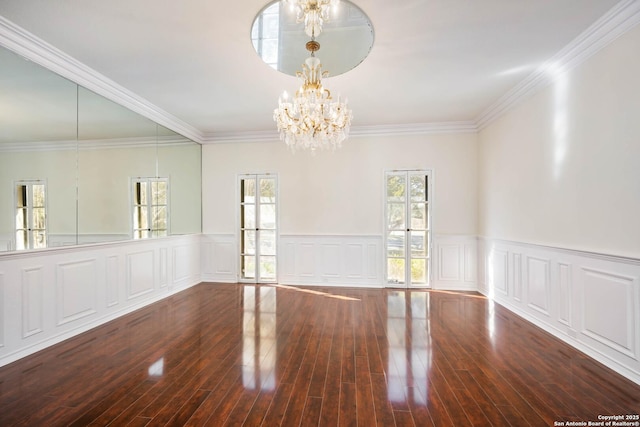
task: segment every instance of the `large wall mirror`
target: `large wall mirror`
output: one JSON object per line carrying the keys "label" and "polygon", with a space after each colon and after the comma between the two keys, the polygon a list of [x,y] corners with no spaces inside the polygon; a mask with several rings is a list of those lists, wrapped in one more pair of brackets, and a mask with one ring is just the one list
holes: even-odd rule
{"label": "large wall mirror", "polygon": [[0,46],[0,181],[0,252],[157,237],[201,232],[201,149],[200,145],[150,120],[80,86]]}

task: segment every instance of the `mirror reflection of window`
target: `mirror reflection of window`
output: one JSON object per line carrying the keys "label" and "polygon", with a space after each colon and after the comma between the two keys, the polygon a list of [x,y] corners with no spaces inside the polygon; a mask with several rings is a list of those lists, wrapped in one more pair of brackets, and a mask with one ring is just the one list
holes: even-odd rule
{"label": "mirror reflection of window", "polygon": [[429,294],[425,292],[409,292],[399,291],[389,293],[387,299],[387,333],[389,346],[388,371],[388,398],[391,402],[404,403],[413,403],[417,405],[426,405],[428,392],[428,373],[431,366],[431,342],[429,318]]}
{"label": "mirror reflection of window", "polygon": [[46,187],[44,181],[37,180],[35,181],[21,181],[16,184],[15,201],[15,236],[16,234],[15,246],[16,250],[47,248],[46,211]]}
{"label": "mirror reflection of window", "polygon": [[168,197],[169,185],[168,178],[137,178],[132,180],[133,216],[133,239],[143,239],[151,237],[162,237],[168,235]]}
{"label": "mirror reflection of window", "polygon": [[244,289],[243,331],[242,372],[243,386],[248,389],[274,390],[276,385],[275,376],[276,352],[276,289],[272,287],[266,287],[254,285],[246,285]]}
{"label": "mirror reflection of window", "polygon": [[280,24],[280,4],[278,1],[266,9],[258,16],[252,28],[251,36],[254,48],[264,62],[273,68],[278,69],[279,54]]}

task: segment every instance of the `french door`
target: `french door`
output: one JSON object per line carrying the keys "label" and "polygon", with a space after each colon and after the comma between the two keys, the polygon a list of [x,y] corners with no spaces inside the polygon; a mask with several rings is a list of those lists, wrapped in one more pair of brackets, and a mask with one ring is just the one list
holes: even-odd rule
{"label": "french door", "polygon": [[386,225],[385,236],[386,276],[387,286],[394,287],[430,287],[431,217],[431,211],[429,202],[430,190],[430,171],[422,170],[416,171],[394,171],[385,173],[385,211]]}
{"label": "french door", "polygon": [[240,282],[267,283],[277,282],[277,179],[275,175],[264,174],[262,175],[239,175],[240,207]]}

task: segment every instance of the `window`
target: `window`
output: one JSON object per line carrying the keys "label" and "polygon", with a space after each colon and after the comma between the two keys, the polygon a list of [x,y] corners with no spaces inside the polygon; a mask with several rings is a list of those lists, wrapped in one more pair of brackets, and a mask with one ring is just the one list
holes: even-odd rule
{"label": "window", "polygon": [[240,205],[239,229],[240,233],[240,280],[244,282],[251,282],[262,283],[275,282],[277,278],[276,267],[277,263],[277,179],[275,175],[264,174],[266,175],[243,175],[239,177]]}
{"label": "window", "polygon": [[47,248],[46,216],[46,185],[44,181],[38,180],[33,181],[18,181],[15,186],[15,224],[16,242],[15,246],[17,250]]}
{"label": "window", "polygon": [[385,233],[386,265],[386,277],[388,285],[404,287],[414,286],[429,287],[431,237],[430,172],[424,171],[400,171],[388,172],[385,177],[385,208],[386,226]]}
{"label": "window", "polygon": [[167,178],[137,178],[132,180],[133,223],[133,239],[143,239],[151,237],[160,237],[168,235],[168,201],[169,183]]}
{"label": "window", "polygon": [[264,62],[271,66],[272,68],[277,69],[279,58],[278,54],[279,46],[280,23],[279,11],[280,3],[276,2],[259,15],[255,23],[252,28],[252,32],[251,36],[254,47]]}

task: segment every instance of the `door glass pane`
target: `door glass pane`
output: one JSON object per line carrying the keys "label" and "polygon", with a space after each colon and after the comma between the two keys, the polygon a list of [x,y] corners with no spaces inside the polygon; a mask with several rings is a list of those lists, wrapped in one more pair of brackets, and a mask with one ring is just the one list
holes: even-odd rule
{"label": "door glass pane", "polygon": [[243,256],[241,257],[242,261],[242,268],[243,278],[255,278],[255,273],[256,269],[255,262],[255,257],[253,256]]}
{"label": "door glass pane", "polygon": [[255,203],[256,199],[255,197],[256,191],[256,184],[255,179],[243,179],[241,182],[241,188],[242,202],[247,203]]}
{"label": "door glass pane", "polygon": [[33,227],[31,228],[38,229],[44,229],[45,227],[45,209],[43,208],[34,208],[32,211],[33,219],[32,217],[33,223]]}
{"label": "door glass pane", "polygon": [[242,222],[241,227],[245,229],[256,229],[255,214],[255,205],[243,205],[241,208],[241,216]]}
{"label": "door glass pane", "polygon": [[260,178],[260,203],[275,203],[275,180],[271,178]]}
{"label": "door glass pane", "polygon": [[388,233],[387,240],[387,256],[392,257],[405,257],[405,231],[393,231]]}
{"label": "door glass pane", "polygon": [[276,255],[276,236],[274,231],[262,231],[261,229],[259,238],[260,240],[260,255]]}
{"label": "door glass pane", "polygon": [[167,223],[166,206],[156,206],[152,208],[153,210],[152,224],[152,229],[157,230],[167,230]]}
{"label": "door glass pane", "polygon": [[26,214],[27,209],[25,208],[21,208],[16,210],[16,229],[24,229],[28,228],[27,225],[27,212]]}
{"label": "door glass pane", "polygon": [[33,206],[36,207],[44,207],[45,203],[45,194],[44,185],[33,185],[32,189],[33,193]]}
{"label": "door glass pane", "polygon": [[135,182],[134,185],[134,203],[138,205],[147,203],[147,191],[146,183],[140,182]]}
{"label": "door glass pane", "polygon": [[260,206],[260,229],[276,229],[276,206],[273,204],[264,204]]}
{"label": "door glass pane", "polygon": [[387,202],[404,202],[405,198],[405,193],[406,183],[405,176],[401,175],[392,175],[387,177]]}
{"label": "door glass pane", "polygon": [[167,183],[162,181],[154,181],[151,183],[152,187],[152,204],[157,205],[167,205]]}
{"label": "door glass pane", "polygon": [[255,251],[256,247],[255,243],[256,231],[242,231],[242,246],[241,250],[243,254],[255,255]]}
{"label": "door glass pane", "polygon": [[32,231],[33,241],[33,247],[36,248],[46,248],[47,244],[46,239],[46,235],[44,230],[34,230]]}
{"label": "door glass pane", "polygon": [[410,179],[410,196],[412,201],[426,201],[425,176],[419,175],[412,175]]}
{"label": "door glass pane", "polygon": [[411,280],[413,284],[420,283],[426,283],[427,273],[427,259],[411,259]]}
{"label": "door glass pane", "polygon": [[387,266],[388,282],[393,283],[400,284],[405,283],[405,258],[387,258]]}
{"label": "door glass pane", "polygon": [[27,248],[28,246],[28,235],[26,230],[18,230],[16,233],[16,249],[19,250],[23,250]]}
{"label": "door glass pane", "polygon": [[428,253],[427,232],[423,231],[411,231],[411,257],[427,257]]}
{"label": "door glass pane", "polygon": [[134,228],[140,228],[145,229],[149,228],[148,219],[148,208],[145,206],[141,206],[137,208],[136,216],[135,214],[134,217]]}
{"label": "door glass pane", "polygon": [[388,229],[406,229],[405,214],[405,203],[388,203],[388,217],[387,219]]}
{"label": "door glass pane", "polygon": [[275,279],[276,275],[276,260],[275,256],[260,256],[260,277],[263,279],[271,280]]}
{"label": "door glass pane", "polygon": [[411,203],[411,229],[423,230],[427,228],[427,211],[425,203]]}
{"label": "door glass pane", "polygon": [[27,186],[25,185],[17,185],[16,188],[16,201],[17,207],[23,207],[27,206]]}

